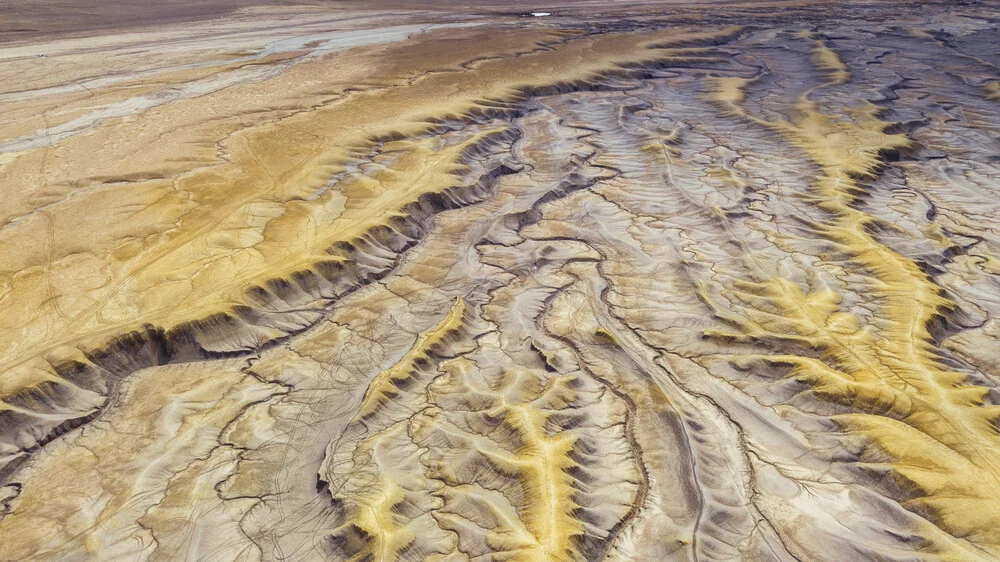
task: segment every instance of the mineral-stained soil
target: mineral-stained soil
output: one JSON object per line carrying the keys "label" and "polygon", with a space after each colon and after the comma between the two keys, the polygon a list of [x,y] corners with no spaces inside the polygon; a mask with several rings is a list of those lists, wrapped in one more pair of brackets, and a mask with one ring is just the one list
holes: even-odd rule
{"label": "mineral-stained soil", "polygon": [[12,9],[12,21],[43,21],[31,34],[5,36],[0,49],[0,456],[0,560],[334,560],[955,561],[1000,559],[1000,9],[987,3],[667,3],[480,6],[428,2],[205,5],[183,16],[71,26]]}

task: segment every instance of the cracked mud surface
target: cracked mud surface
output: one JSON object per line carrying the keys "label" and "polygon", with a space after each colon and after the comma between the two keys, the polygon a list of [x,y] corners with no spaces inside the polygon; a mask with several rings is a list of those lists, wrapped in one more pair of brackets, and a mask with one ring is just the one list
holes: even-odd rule
{"label": "cracked mud surface", "polygon": [[222,19],[87,36],[46,36],[0,46],[0,192],[5,200],[0,223],[0,560],[754,560],[1000,560],[1000,400],[1000,10],[988,4],[594,5],[582,2],[544,19],[492,8],[266,6],[232,12]]}

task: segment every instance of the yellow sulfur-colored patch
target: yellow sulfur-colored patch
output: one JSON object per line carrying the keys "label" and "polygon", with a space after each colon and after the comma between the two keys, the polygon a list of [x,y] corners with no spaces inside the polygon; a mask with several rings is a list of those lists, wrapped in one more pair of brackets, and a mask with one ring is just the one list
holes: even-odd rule
{"label": "yellow sulfur-colored patch", "polygon": [[[880,243],[866,228],[875,219],[855,207],[864,180],[874,178],[881,164],[880,151],[906,148],[910,143],[904,135],[884,133],[890,124],[878,118],[878,108],[867,102],[847,116],[828,116],[806,98],[794,105],[794,118],[769,121],[754,117],[735,104],[733,89],[748,87],[747,82],[716,90],[715,100],[746,118],[778,132],[810,156],[822,171],[806,199],[831,216],[815,229],[868,278],[867,285],[878,301],[877,322],[862,323],[850,313],[838,312],[839,295],[828,287],[807,293],[789,280],[737,283],[726,295],[744,314],[739,319],[716,308],[716,314],[738,327],[738,333],[712,332],[712,336],[789,342],[822,352],[819,358],[771,354],[761,359],[793,367],[788,375],[813,384],[816,395],[850,408],[851,412],[832,418],[848,431],[863,436],[893,459],[891,467],[904,491],[906,506],[937,521],[947,531],[995,554],[1000,554],[1000,463],[995,452],[1000,450],[1000,437],[994,424],[1000,415],[997,407],[982,407],[987,389],[969,384],[963,374],[945,369],[939,361],[928,326],[941,311],[953,306],[934,282],[912,261]],[[835,84],[846,80],[846,70],[833,51],[817,43],[813,55],[822,69],[832,72]],[[981,557],[980,551],[964,550],[968,556]]]}
{"label": "yellow sulfur-colored patch", "polygon": [[570,434],[548,435],[545,429],[547,415],[542,411],[527,404],[517,404],[507,408],[505,420],[516,429],[525,445],[513,454],[500,450],[487,452],[487,456],[502,470],[517,474],[525,487],[529,500],[520,517],[536,540],[533,546],[518,553],[513,559],[526,562],[572,559],[576,553],[572,542],[573,537],[582,533],[582,523],[572,516],[572,511],[578,507],[572,499],[575,492],[572,485],[572,479],[566,471],[577,464],[569,457],[576,439]]}
{"label": "yellow sulfur-colored patch", "polygon": [[410,377],[418,361],[426,360],[433,347],[439,344],[449,335],[461,327],[466,309],[465,300],[459,296],[446,316],[430,331],[420,334],[413,346],[397,363],[388,369],[379,373],[370,384],[359,409],[356,420],[370,415],[387,402],[395,392],[397,384]]}
{"label": "yellow sulfur-colored patch", "polygon": [[826,46],[824,42],[820,40],[816,40],[813,44],[813,58],[819,68],[826,72],[831,81],[830,84],[841,84],[846,82],[850,78],[850,74],[846,66],[835,51]]}
{"label": "yellow sulfur-colored patch", "polygon": [[359,516],[354,522],[360,528],[373,537],[373,544],[371,550],[376,560],[394,560],[400,551],[414,540],[414,533],[404,527],[400,527],[395,524],[393,510],[403,499],[403,493],[401,488],[390,480],[380,479],[377,485],[367,493],[372,500],[365,504],[365,508],[359,509]]}
{"label": "yellow sulfur-colored patch", "polygon": [[[688,41],[734,35],[736,28],[706,33],[662,31],[579,37],[546,31],[512,35],[510,40],[489,36],[489,44],[503,45],[506,52],[464,67],[463,49],[442,52],[430,42],[409,56],[427,59],[414,68],[398,67],[380,88],[350,93],[309,108],[241,127],[221,139],[204,132],[189,133],[207,147],[190,169],[168,174],[160,170],[124,173],[105,184],[89,178],[70,178],[85,188],[70,208],[57,201],[43,213],[30,213],[0,234],[0,254],[5,266],[0,275],[0,327],[18,335],[0,341],[0,398],[43,383],[54,371],[46,360],[56,350],[97,348],[148,323],[168,330],[246,306],[250,290],[339,259],[326,253],[333,243],[349,243],[373,228],[385,226],[422,193],[440,193],[457,182],[465,149],[480,138],[442,148],[424,136],[443,122],[514,105],[533,88],[584,82],[631,65],[682,55],[670,49]],[[398,156],[385,169],[363,177],[349,177],[331,186],[331,178],[344,173],[354,160],[376,149]],[[4,163],[2,187],[37,183],[34,151]],[[101,152],[79,138],[61,145],[59,163],[100,162]],[[113,123],[100,135],[84,136],[94,142],[131,125]],[[422,74],[423,65],[440,60],[441,70]],[[568,42],[536,50],[535,46],[562,37]],[[13,244],[14,236],[21,240],[48,240],[45,244]],[[253,104],[241,107],[239,115],[255,113]]]}
{"label": "yellow sulfur-colored patch", "polygon": [[739,104],[745,99],[745,89],[755,82],[755,80],[738,77],[711,77],[705,79],[709,99],[726,104]]}
{"label": "yellow sulfur-colored patch", "polygon": [[1000,81],[995,81],[986,83],[983,87],[988,91],[987,99],[996,100],[1000,100]]}

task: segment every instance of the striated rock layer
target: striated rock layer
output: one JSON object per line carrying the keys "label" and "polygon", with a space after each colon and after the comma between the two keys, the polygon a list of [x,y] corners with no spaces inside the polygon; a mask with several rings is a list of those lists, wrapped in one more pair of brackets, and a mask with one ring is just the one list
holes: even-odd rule
{"label": "striated rock layer", "polygon": [[220,20],[91,36],[44,36],[0,46],[0,191],[6,203],[0,221],[0,555],[2,560],[825,560],[1000,560],[1000,323],[1000,10],[985,4],[580,5],[543,17],[484,8],[283,6],[237,11]]}

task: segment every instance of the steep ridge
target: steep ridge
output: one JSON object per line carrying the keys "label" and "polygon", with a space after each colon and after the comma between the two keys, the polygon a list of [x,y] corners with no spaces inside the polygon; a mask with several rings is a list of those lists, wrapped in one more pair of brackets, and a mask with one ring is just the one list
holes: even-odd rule
{"label": "steep ridge", "polygon": [[[236,306],[197,319],[163,327],[151,324],[91,348],[77,336],[75,347],[62,346],[50,335],[44,345],[53,346],[42,357],[12,358],[4,378],[4,466],[97,413],[110,382],[143,367],[233,353],[243,353],[286,337],[316,321],[323,304],[390,269],[382,261],[412,244],[433,214],[482,196],[495,174],[506,173],[507,167],[481,174],[480,194],[454,196],[446,192],[455,175],[476,176],[465,168],[480,144],[490,145],[491,133],[442,149],[434,143],[462,118],[474,122],[513,112],[518,102],[535,94],[539,86],[510,84],[501,80],[511,60],[500,58],[465,70],[473,79],[460,82],[465,88],[452,94],[453,106],[436,96],[435,78],[451,81],[449,74],[433,75],[409,85],[406,105],[386,98],[403,95],[394,89],[378,95],[378,105],[352,98],[325,110],[320,109],[288,119],[310,123],[317,133],[337,122],[321,139],[335,149],[328,155],[313,154],[313,164],[285,159],[274,140],[288,137],[273,128],[286,128],[302,141],[301,125],[284,120],[229,148],[228,164],[185,177],[183,183],[232,183],[243,193],[259,191],[245,182],[256,182],[264,192],[280,194],[288,203],[243,198],[204,206],[193,213],[221,215],[222,239],[203,243],[192,234],[175,239],[136,267],[152,282],[140,299],[154,307],[142,319],[155,322],[162,313],[173,319],[202,314],[215,307],[198,304],[218,299],[219,291],[244,292]],[[563,52],[551,49],[518,57],[542,57],[537,73],[555,81],[541,89],[556,90],[586,85],[600,70],[615,68],[628,59],[632,48],[643,58],[669,57],[668,45],[715,40],[714,34],[687,34],[658,46],[662,33],[585,40],[600,55],[579,66]],[[277,166],[296,165],[289,171],[272,170],[257,154],[267,154]],[[217,276],[233,268],[244,273],[217,284]],[[249,203],[233,225],[224,224],[239,206]],[[379,170],[372,174],[346,172],[351,168],[363,170],[367,162]],[[224,231],[242,232],[245,220],[255,227],[233,239]],[[246,272],[255,271],[266,280],[256,285]],[[179,297],[185,304],[181,309],[163,306]],[[392,107],[409,106],[409,117],[398,115]],[[351,115],[350,123],[337,123],[338,115]],[[182,279],[192,287],[174,293]],[[566,78],[549,74],[559,66]],[[724,30],[719,36],[732,36],[736,30]],[[284,232],[296,234],[292,245]],[[352,123],[365,124],[359,132]]]}

